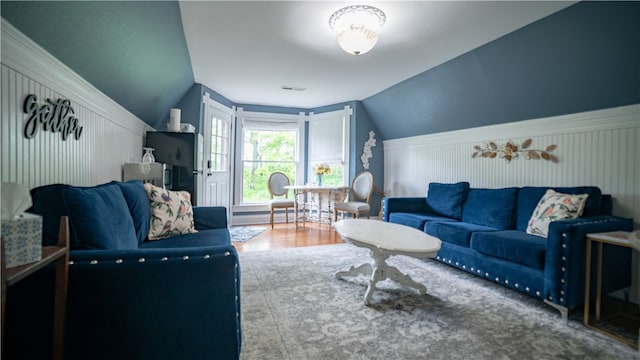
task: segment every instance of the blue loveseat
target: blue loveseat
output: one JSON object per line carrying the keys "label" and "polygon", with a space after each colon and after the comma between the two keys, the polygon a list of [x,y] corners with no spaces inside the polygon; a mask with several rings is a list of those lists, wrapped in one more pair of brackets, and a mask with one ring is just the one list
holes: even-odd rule
{"label": "blue loveseat", "polygon": [[[56,243],[60,216],[69,215],[71,235],[68,297],[66,323],[65,359],[239,359],[241,344],[240,307],[240,272],[237,253],[230,243],[225,207],[193,207],[194,222],[197,232],[151,241],[147,239],[151,219],[150,204],[142,183],[138,181],[109,183],[87,188],[57,184],[36,188],[31,191],[33,203],[31,212],[43,215],[43,242],[50,245]],[[8,298],[6,351],[7,359],[49,359],[54,268],[48,268],[12,287]]]}
{"label": "blue loveseat", "polygon": [[[466,181],[453,184],[430,183],[426,197],[392,197],[384,199],[382,220],[414,227],[442,240],[442,246],[435,260],[543,300],[560,311],[566,321],[569,309],[584,301],[586,234],[619,230],[630,231],[634,228],[632,219],[612,216],[612,197],[601,193],[600,188],[589,186],[556,188],[538,187],[518,187],[495,189],[472,189]],[[588,194],[582,217],[570,220],[554,221],[550,224],[547,238],[526,233],[528,223],[539,201],[548,189],[567,194]],[[628,287],[631,281],[631,249],[605,246],[603,282],[606,293]]]}

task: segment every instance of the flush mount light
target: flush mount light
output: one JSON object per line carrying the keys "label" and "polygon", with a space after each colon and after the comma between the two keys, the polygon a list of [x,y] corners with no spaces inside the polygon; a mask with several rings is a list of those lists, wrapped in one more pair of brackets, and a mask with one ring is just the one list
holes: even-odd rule
{"label": "flush mount light", "polygon": [[329,20],[329,25],[337,34],[337,39],[338,43],[342,49],[349,53],[357,56],[368,52],[375,46],[378,40],[377,33],[385,23],[386,19],[385,13],[376,7],[365,5],[354,5],[345,7],[332,14]]}

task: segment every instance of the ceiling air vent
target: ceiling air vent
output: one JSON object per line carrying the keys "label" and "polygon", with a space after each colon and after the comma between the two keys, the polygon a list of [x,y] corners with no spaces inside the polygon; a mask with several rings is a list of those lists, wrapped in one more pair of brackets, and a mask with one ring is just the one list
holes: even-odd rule
{"label": "ceiling air vent", "polygon": [[300,87],[288,86],[282,85],[281,88],[282,90],[289,91],[294,91],[301,92],[306,90],[306,88]]}

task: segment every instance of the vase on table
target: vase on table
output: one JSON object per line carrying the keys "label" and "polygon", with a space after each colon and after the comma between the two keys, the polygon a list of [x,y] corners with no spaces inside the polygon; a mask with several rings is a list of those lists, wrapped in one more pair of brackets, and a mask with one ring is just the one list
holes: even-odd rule
{"label": "vase on table", "polygon": [[322,186],[323,184],[323,176],[319,174],[317,176],[317,182],[318,186]]}

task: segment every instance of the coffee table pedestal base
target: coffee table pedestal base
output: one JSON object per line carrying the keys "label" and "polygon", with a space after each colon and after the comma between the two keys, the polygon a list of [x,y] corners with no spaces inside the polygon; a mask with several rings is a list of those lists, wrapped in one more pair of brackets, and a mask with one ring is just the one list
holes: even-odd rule
{"label": "coffee table pedestal base", "polygon": [[356,267],[352,266],[349,270],[337,272],[335,275],[338,280],[348,276],[354,277],[360,275],[370,276],[369,284],[365,295],[364,302],[365,305],[370,305],[370,300],[375,288],[377,282],[382,281],[386,279],[390,279],[399,283],[404,286],[417,289],[421,295],[425,295],[427,290],[425,285],[419,283],[413,280],[409,275],[401,273],[396,267],[391,266],[386,263],[386,259],[393,255],[384,252],[371,249],[370,253],[374,263],[366,263]]}

